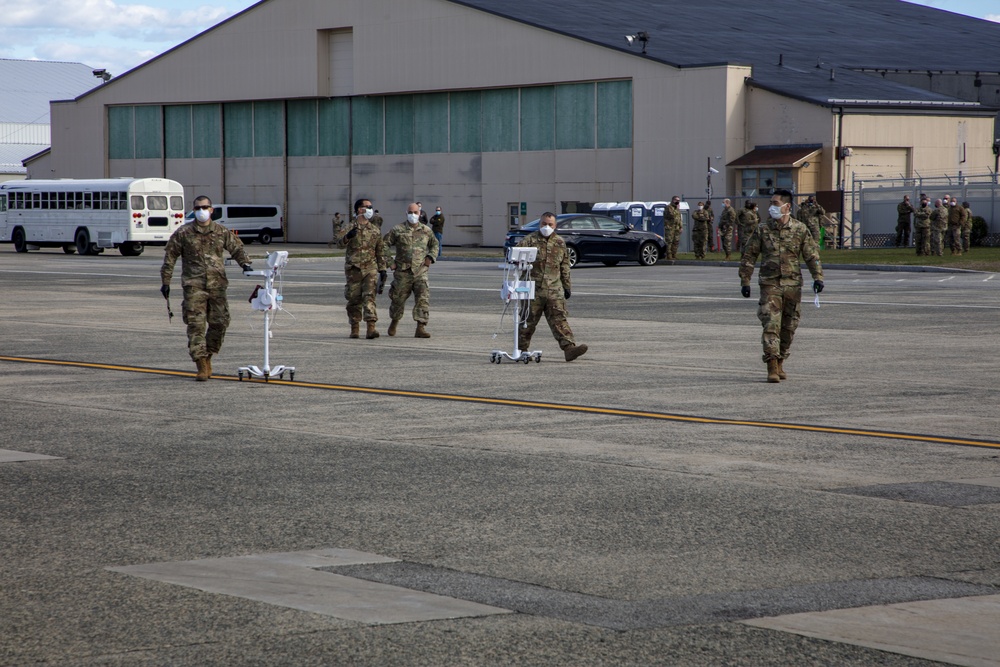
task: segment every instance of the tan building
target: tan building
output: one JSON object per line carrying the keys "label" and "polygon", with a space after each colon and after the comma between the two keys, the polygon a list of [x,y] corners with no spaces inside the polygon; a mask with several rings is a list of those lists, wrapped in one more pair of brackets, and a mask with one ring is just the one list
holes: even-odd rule
{"label": "tan building", "polygon": [[[799,46],[793,37],[771,50],[761,36],[775,28],[770,13],[709,6],[690,15],[665,2],[564,0],[365,0],[266,0],[78,99],[53,105],[53,148],[30,163],[31,173],[57,177],[162,176],[181,181],[189,197],[203,192],[219,202],[280,203],[286,212],[289,241],[327,242],[333,213],[347,211],[356,197],[371,197],[389,224],[403,218],[406,202],[417,200],[446,210],[445,243],[500,245],[507,229],[547,211],[580,210],[597,201],[664,200],[677,193],[696,200],[711,186],[714,198],[765,187],[772,168],[775,188],[787,183],[798,192],[838,189],[859,173],[985,171],[993,166],[994,110],[978,101],[962,100],[857,71],[861,57],[922,66],[938,56],[905,40],[889,55],[885,46],[855,44],[885,34],[897,23],[933,16],[937,34],[964,30],[965,54],[977,40],[984,52],[1000,53],[1000,26],[892,0],[873,0],[871,10],[860,9],[851,39],[819,31]],[[810,21],[824,20],[822,7],[793,0],[779,0],[777,12]],[[836,67],[815,62],[817,48],[839,58]],[[689,39],[705,25],[713,25],[709,40]],[[673,18],[658,32],[657,8]],[[793,151],[778,163],[769,150]],[[832,25],[850,20],[839,12]],[[706,164],[721,173],[706,177]]]}

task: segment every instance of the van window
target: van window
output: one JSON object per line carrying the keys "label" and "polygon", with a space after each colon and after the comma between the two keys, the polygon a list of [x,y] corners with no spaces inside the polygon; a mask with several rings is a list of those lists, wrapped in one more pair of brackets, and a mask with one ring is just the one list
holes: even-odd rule
{"label": "van window", "polygon": [[267,217],[273,217],[277,216],[277,208],[270,206],[228,206],[228,219],[244,218]]}

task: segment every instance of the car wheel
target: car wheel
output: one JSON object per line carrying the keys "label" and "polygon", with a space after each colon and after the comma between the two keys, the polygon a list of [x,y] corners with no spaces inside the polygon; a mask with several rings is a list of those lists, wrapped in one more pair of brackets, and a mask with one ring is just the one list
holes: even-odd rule
{"label": "car wheel", "polygon": [[19,227],[13,231],[12,238],[15,252],[20,253],[26,253],[28,249],[24,230]]}
{"label": "car wheel", "polygon": [[606,266],[611,267],[615,266],[619,264],[619,260],[603,260],[604,261],[602,263]]}
{"label": "car wheel", "polygon": [[91,244],[90,240],[89,233],[86,229],[81,229],[76,233],[75,240],[75,244],[77,251],[80,255],[85,255],[92,254]]}
{"label": "car wheel", "polygon": [[140,255],[143,251],[143,245],[139,242],[125,242],[120,245],[119,248],[121,255],[131,257]]}
{"label": "car wheel", "polygon": [[258,239],[262,244],[267,245],[271,243],[272,239],[272,234],[270,229],[265,229],[260,232]]}
{"label": "car wheel", "polygon": [[578,262],[578,255],[577,251],[575,247],[570,245],[571,246],[567,246],[567,251],[569,259],[569,263],[571,268],[576,266]]}
{"label": "car wheel", "polygon": [[639,249],[639,263],[643,266],[652,266],[656,264],[659,259],[659,251],[655,243],[651,242],[644,242]]}

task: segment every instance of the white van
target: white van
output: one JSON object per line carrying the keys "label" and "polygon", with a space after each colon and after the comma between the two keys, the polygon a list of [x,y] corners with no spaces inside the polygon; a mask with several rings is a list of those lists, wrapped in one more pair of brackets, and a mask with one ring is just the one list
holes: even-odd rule
{"label": "white van", "polygon": [[[255,239],[266,245],[270,243],[273,238],[284,238],[282,210],[280,206],[274,205],[250,205],[214,204],[212,218],[216,222],[235,232],[246,245]],[[187,214],[186,221],[193,221],[194,215],[193,211]]]}

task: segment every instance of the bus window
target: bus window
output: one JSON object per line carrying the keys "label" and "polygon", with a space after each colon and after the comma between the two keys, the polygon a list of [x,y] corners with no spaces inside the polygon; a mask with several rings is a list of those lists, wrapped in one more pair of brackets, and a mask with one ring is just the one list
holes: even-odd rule
{"label": "bus window", "polygon": [[49,192],[41,192],[40,195],[40,208],[46,211],[49,207]]}
{"label": "bus window", "polygon": [[7,199],[5,195],[0,195],[0,212],[5,212],[7,209]]}
{"label": "bus window", "polygon": [[89,192],[85,192],[83,195],[83,208],[89,210],[93,208],[93,193]]}
{"label": "bus window", "polygon": [[102,210],[110,210],[110,204],[109,199],[110,193],[106,192],[100,192],[99,195],[100,203],[99,208]]}
{"label": "bus window", "polygon": [[184,211],[184,202],[183,197],[179,196],[170,196],[170,209],[174,211]]}
{"label": "bus window", "polygon": [[32,193],[32,202],[30,208],[39,209],[40,207],[40,193]]}
{"label": "bus window", "polygon": [[79,210],[83,208],[83,192],[75,192],[74,195],[75,199],[74,203],[73,208]]}
{"label": "bus window", "polygon": [[57,200],[57,209],[66,209],[66,192],[58,192],[57,195],[58,199]]}
{"label": "bus window", "polygon": [[167,196],[159,196],[149,195],[147,199],[148,208],[151,210],[162,211],[167,210]]}

